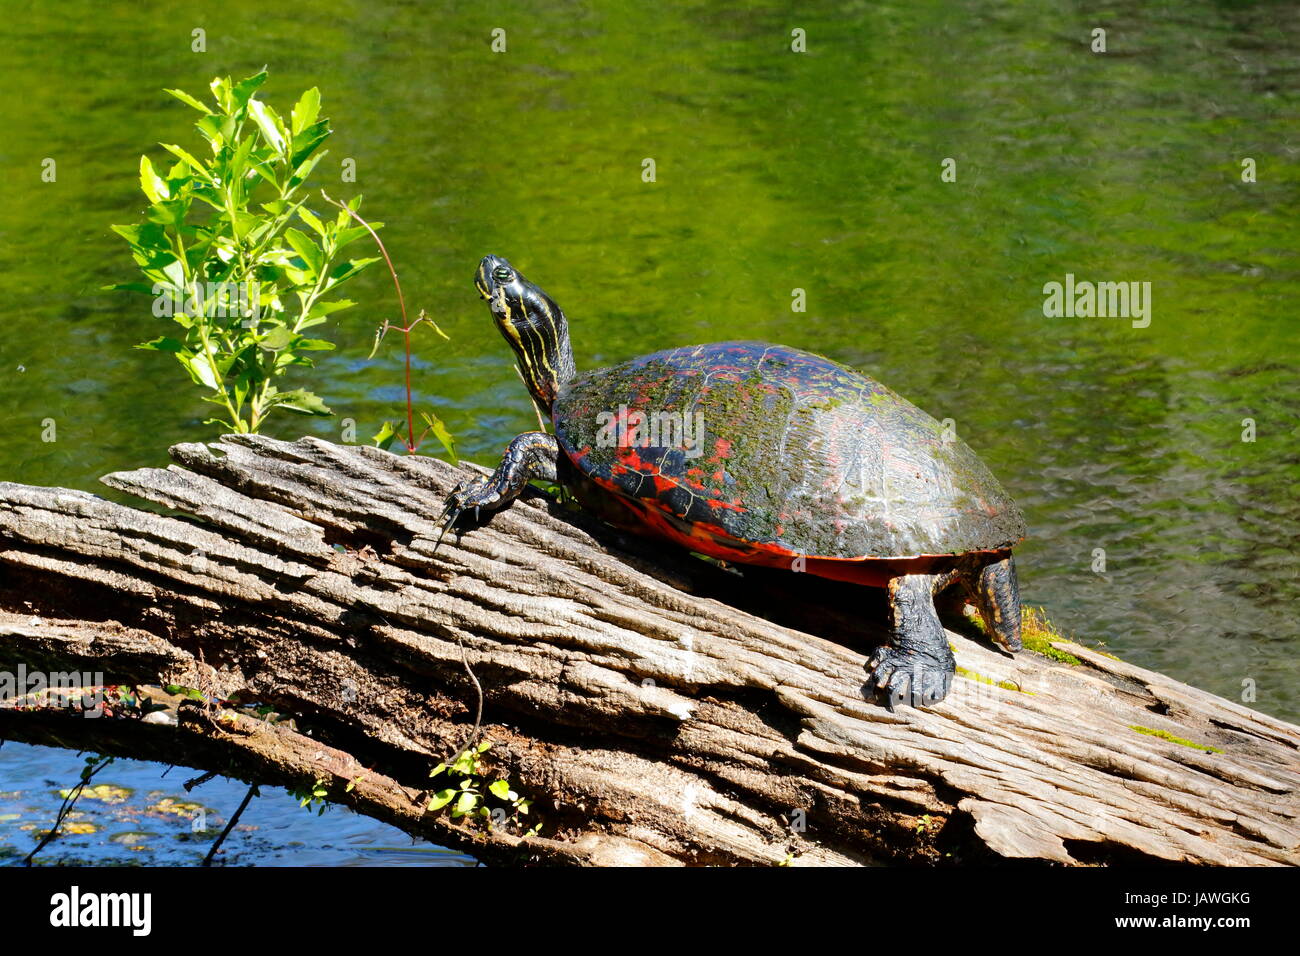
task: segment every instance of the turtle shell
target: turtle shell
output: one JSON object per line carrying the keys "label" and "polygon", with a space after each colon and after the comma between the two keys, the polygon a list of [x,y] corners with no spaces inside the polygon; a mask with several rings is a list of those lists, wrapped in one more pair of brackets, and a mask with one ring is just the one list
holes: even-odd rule
{"label": "turtle shell", "polygon": [[580,375],[563,387],[552,408],[556,436],[583,487],[595,486],[630,508],[632,521],[705,553],[759,563],[757,556],[792,555],[831,559],[920,558],[1009,549],[1026,534],[1019,509],[975,454],[936,420],[878,382],[854,370],[814,354],[759,342],[727,342],[662,351]]}

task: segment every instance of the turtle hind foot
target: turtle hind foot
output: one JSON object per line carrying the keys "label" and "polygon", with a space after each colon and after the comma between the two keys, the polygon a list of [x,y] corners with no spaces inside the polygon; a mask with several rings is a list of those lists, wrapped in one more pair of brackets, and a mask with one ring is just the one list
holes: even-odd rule
{"label": "turtle hind foot", "polygon": [[956,665],[955,658],[935,608],[934,593],[944,582],[943,577],[929,574],[899,575],[889,580],[887,591],[891,618],[891,642],[875,651],[870,659],[871,676],[869,684],[892,712],[902,702],[915,707],[931,706],[943,700],[951,690]]}
{"label": "turtle hind foot", "polygon": [[931,706],[940,702],[950,693],[955,672],[955,659],[949,650],[946,657],[886,645],[877,649],[869,660],[870,675],[867,686],[892,713],[900,703],[919,708]]}

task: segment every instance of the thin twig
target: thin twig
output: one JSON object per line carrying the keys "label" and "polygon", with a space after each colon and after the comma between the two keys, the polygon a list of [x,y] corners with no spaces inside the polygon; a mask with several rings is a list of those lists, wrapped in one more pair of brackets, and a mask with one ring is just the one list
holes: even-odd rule
{"label": "thin twig", "polygon": [[214,771],[209,771],[187,781],[183,785],[184,789],[188,792],[220,775]]}
{"label": "thin twig", "polygon": [[53,825],[40,842],[24,859],[22,865],[31,867],[33,858],[50,842],[57,836],[59,828],[86,786],[100,770],[112,763],[114,758],[108,757],[104,762],[96,766],[88,772],[83,772],[83,777],[72,789],[64,800]]}
{"label": "thin twig", "polygon": [[201,864],[204,868],[210,866],[215,855],[222,844],[234,827],[254,795],[258,795],[258,785],[253,783],[248,790],[239,806],[228,822],[226,826],[211,847]]}
{"label": "thin twig", "polygon": [[388,267],[396,289],[403,326],[402,330],[405,340],[405,383],[407,396],[408,430],[406,443],[409,452],[415,451],[414,440],[413,405],[411,395],[411,372],[410,323],[407,314],[404,298],[395,268],[385,246],[375,230],[357,213],[346,205],[331,198],[322,189],[321,194],[325,200],[338,207],[367,230],[375,241]]}
{"label": "thin twig", "polygon": [[484,697],[481,685],[468,662],[466,651],[461,636],[457,633],[457,638],[461,653],[462,662],[468,675],[476,690],[477,696],[477,705],[474,726],[466,742],[455,756],[448,763],[454,762],[454,758],[476,746],[480,734]]}
{"label": "thin twig", "polygon": [[[449,765],[460,755],[476,744],[481,731],[481,725],[484,702],[484,693],[481,685],[468,661],[465,647],[461,636],[457,633],[457,639],[463,665],[469,678],[476,690],[477,699],[474,725],[464,745],[443,762]],[[392,627],[391,622],[381,615],[376,615],[387,624]]]}

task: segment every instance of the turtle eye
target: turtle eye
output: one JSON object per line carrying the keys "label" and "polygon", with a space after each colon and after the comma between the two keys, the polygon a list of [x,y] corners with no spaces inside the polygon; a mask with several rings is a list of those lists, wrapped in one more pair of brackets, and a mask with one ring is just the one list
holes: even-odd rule
{"label": "turtle eye", "polygon": [[493,277],[500,282],[508,282],[512,280],[513,274],[509,268],[503,266],[499,266],[493,269]]}

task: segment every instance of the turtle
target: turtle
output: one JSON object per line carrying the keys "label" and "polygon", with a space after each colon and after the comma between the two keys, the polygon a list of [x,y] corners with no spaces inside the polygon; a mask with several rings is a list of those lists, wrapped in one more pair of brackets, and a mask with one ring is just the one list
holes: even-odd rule
{"label": "turtle", "polygon": [[937,611],[935,599],[973,604],[991,641],[1010,653],[1022,649],[1020,599],[1012,548],[1027,534],[1023,514],[980,459],[942,423],[860,371],[806,351],[759,341],[731,341],[667,349],[579,375],[575,365],[566,316],[553,300],[502,257],[488,255],[480,263],[473,282],[518,361],[518,370],[538,409],[554,429],[523,432],[510,442],[495,472],[463,481],[448,495],[440,519],[443,535],[465,514],[502,509],[533,480],[556,482],[586,508],[612,524],[733,564],[774,567],[887,589],[890,637],[868,657],[865,691],[893,711],[898,704],[931,707],[949,695],[956,662]]}

